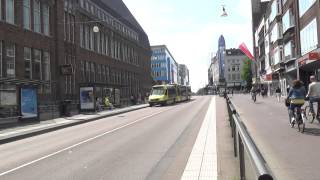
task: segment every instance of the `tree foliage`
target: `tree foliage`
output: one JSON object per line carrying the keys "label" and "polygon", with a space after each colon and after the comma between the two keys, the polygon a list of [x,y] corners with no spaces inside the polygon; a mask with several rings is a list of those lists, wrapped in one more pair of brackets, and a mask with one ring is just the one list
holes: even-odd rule
{"label": "tree foliage", "polygon": [[250,88],[252,84],[252,76],[251,61],[249,58],[246,58],[244,61],[244,63],[242,69],[241,76],[244,81],[246,81],[247,85],[247,88]]}

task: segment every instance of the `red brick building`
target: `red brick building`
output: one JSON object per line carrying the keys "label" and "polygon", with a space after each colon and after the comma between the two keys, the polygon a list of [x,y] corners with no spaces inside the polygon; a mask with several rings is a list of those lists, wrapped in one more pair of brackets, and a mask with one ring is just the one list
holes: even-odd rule
{"label": "red brick building", "polygon": [[[147,35],[122,1],[116,0],[0,0],[0,89],[0,117],[16,116],[29,117],[23,113],[25,107],[26,111],[35,108],[36,118],[45,119],[59,116],[63,110],[70,114],[78,113],[80,109],[85,110],[94,110],[90,108],[81,108],[80,93],[81,87],[90,87],[93,92],[93,100],[102,99],[107,96],[116,106],[128,105],[130,95],[137,97],[149,91],[151,85],[150,64],[151,51]],[[31,100],[24,93],[26,88],[30,94],[29,89],[36,91],[36,107],[23,106]]]}

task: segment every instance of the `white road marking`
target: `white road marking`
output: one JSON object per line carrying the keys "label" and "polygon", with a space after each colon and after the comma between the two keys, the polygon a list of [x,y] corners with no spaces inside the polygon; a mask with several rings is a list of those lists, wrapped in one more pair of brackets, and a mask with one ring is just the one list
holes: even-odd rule
{"label": "white road marking", "polygon": [[183,174],[181,178],[183,180],[205,180],[203,179],[217,180],[217,166],[216,133],[216,103],[215,98],[212,98],[204,120],[201,127],[186,166]]}
{"label": "white road marking", "polygon": [[21,165],[17,167],[1,173],[0,176],[0,177],[12,172],[13,172],[22,168],[30,165],[35,163],[53,156],[65,151],[69,150],[76,147],[88,142],[92,141],[103,136],[114,132],[120,129],[130,126],[146,119],[164,112],[173,109],[171,108],[149,115],[139,119],[127,124],[121,126],[93,137],[86,140],[80,142],[71,146],[65,148],[50,154],[37,159],[27,163]]}

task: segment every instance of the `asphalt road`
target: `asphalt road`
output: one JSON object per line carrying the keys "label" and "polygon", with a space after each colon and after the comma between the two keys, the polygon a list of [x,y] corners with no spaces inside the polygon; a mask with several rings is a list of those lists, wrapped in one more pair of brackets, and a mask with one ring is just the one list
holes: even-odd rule
{"label": "asphalt road", "polygon": [[1,145],[0,148],[0,179],[11,180],[21,179],[26,180],[44,179],[47,180],[60,180],[69,179],[83,180],[93,179],[98,180],[109,179],[107,180],[118,179],[132,180],[139,179],[178,179],[181,177],[198,132],[207,110],[210,101],[210,97],[199,97],[189,102],[168,106],[147,108],[71,127],[40,135]]}
{"label": "asphalt road", "polygon": [[270,167],[276,178],[280,180],[320,180],[320,173],[319,169],[320,163],[320,124],[315,120],[314,124],[306,123],[306,132],[302,134],[303,133],[298,132],[297,127],[293,128],[289,127],[289,123],[287,110],[283,102],[277,102],[275,97],[269,97],[264,99],[260,96],[257,97],[257,102],[254,104],[249,95],[236,95],[230,99],[236,106],[238,112],[252,137],[255,141],[262,154]]}

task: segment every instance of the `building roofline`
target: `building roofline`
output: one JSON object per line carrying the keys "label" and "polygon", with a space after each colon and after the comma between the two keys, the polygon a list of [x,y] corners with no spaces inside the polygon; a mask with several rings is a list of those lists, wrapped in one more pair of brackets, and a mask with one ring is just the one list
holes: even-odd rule
{"label": "building roofline", "polygon": [[153,48],[159,48],[164,47],[168,52],[176,64],[178,65],[179,63],[178,64],[174,57],[169,50],[166,45],[154,45],[150,46],[152,51]]}

